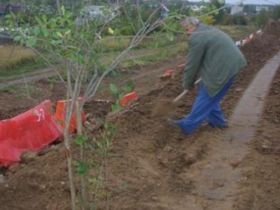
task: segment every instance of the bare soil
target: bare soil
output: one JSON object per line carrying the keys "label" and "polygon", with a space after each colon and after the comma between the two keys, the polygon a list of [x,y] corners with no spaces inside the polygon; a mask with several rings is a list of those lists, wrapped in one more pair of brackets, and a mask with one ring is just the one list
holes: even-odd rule
{"label": "bare soil", "polygon": [[275,78],[268,97],[266,101],[266,104],[262,119],[258,127],[258,130],[252,145],[252,149],[250,154],[242,165],[244,171],[246,171],[246,178],[242,184],[241,196],[240,196],[236,205],[236,210],[260,210],[264,209],[271,210],[276,210],[280,208],[280,203],[279,199],[280,195],[280,169],[279,171],[280,163],[280,143],[279,139],[280,133],[280,91],[280,68]]}
{"label": "bare soil", "polygon": [[[185,195],[195,195],[197,191],[191,168],[193,164],[207,158],[207,153],[209,146],[222,131],[203,126],[193,136],[185,136],[169,126],[166,122],[166,116],[153,116],[153,109],[161,101],[171,100],[182,91],[181,82],[181,73],[180,69],[172,80],[160,81],[157,69],[161,72],[168,67],[180,64],[184,59],[180,57],[168,63],[157,64],[135,72],[136,89],[141,93],[140,99],[110,119],[118,126],[118,131],[113,141],[108,160],[106,190],[110,196],[105,200],[101,201],[98,209],[131,210],[186,210],[187,201]],[[49,151],[10,168],[5,174],[5,178],[0,187],[0,202],[2,210],[38,210],[70,210],[70,197],[66,171],[65,152],[62,146],[58,143]],[[249,167],[248,179],[244,184],[244,191],[249,192],[244,196],[236,203],[236,210],[255,209],[279,210],[279,169],[279,157],[275,151],[268,154],[263,154],[263,140],[270,145],[278,145],[279,127],[279,117],[279,72],[267,101],[267,108],[257,137],[250,156],[242,163],[242,167]],[[242,49],[248,61],[248,65],[238,76],[234,85],[224,100],[222,105],[228,117],[236,103],[256,73],[280,48],[279,33],[268,27],[262,37],[255,40]],[[12,90],[0,93],[0,119],[13,116],[32,106],[47,97],[56,100],[64,96],[60,84],[51,84],[43,80],[33,85],[41,91],[32,94],[33,99],[21,98],[14,98]],[[195,89],[170,112],[171,117],[181,117],[189,111],[195,95]],[[101,104],[102,112],[106,115],[106,109]],[[256,206],[250,206],[253,199]],[[87,110],[93,112],[94,108]],[[215,185],[220,185],[219,181]],[[200,141],[196,141],[199,137]]]}

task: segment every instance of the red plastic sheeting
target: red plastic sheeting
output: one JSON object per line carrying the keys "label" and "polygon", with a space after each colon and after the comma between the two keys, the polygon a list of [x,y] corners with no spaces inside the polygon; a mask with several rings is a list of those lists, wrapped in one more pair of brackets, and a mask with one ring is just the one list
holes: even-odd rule
{"label": "red plastic sheeting", "polygon": [[172,77],[175,71],[174,69],[167,69],[161,77],[164,78],[168,78]]}
{"label": "red plastic sheeting", "polygon": [[120,101],[121,106],[125,107],[123,106],[125,106],[132,101],[133,101],[138,99],[138,96],[136,92],[134,91],[129,93],[125,95],[124,95]]}
{"label": "red plastic sheeting", "polygon": [[56,124],[51,112],[51,103],[48,99],[42,103],[34,108],[11,119],[0,121],[0,165],[7,166],[19,161],[22,153],[28,151],[37,151],[59,138],[62,134],[60,130]]}
{"label": "red plastic sheeting", "polygon": [[[66,113],[67,101],[65,100],[59,100],[61,101],[57,101],[56,107],[55,118],[57,122],[61,127],[63,130],[64,126],[64,121]],[[76,112],[73,112],[73,113],[70,120],[70,125],[69,130],[72,134],[73,133],[76,131]],[[82,110],[81,115],[82,122],[84,122],[86,119],[85,113]],[[79,100],[82,100],[82,98],[79,98]]]}

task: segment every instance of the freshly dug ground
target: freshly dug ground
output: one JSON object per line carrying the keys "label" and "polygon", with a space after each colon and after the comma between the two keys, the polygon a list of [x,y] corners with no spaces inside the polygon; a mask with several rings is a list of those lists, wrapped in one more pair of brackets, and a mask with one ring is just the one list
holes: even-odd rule
{"label": "freshly dug ground", "polygon": [[[157,210],[184,209],[182,203],[184,195],[195,193],[195,183],[192,183],[190,166],[207,157],[207,149],[211,143],[205,133],[214,132],[218,135],[220,131],[204,126],[191,136],[187,137],[169,126],[166,122],[166,117],[181,117],[190,109],[195,93],[195,89],[175,108],[170,113],[159,116],[154,114],[154,108],[162,101],[171,100],[182,91],[181,84],[181,71],[179,70],[173,79],[165,81],[159,81],[157,73],[154,77],[154,84],[148,93],[146,86],[139,100],[111,118],[118,128],[110,149],[110,155],[107,160],[106,175],[106,199],[102,196],[97,209],[132,210],[152,209]],[[5,172],[5,177],[0,183],[0,202],[2,210],[45,210],[70,210],[70,197],[65,163],[64,150],[60,144],[52,147],[50,151],[29,159]],[[252,168],[251,173],[256,175],[253,180],[250,175],[248,180],[243,189],[248,191],[248,199],[237,202],[237,209],[258,209],[252,206],[248,207],[253,196],[259,209],[279,209],[279,204],[276,198],[279,194],[277,175],[276,171],[279,160],[276,153],[265,155],[261,152],[263,148],[263,143],[259,136],[256,141],[256,150],[251,152],[252,157],[247,159],[243,164]],[[232,110],[245,89],[259,69],[261,69],[265,62],[280,50],[280,30],[272,29],[276,27],[280,28],[280,24],[267,27],[263,35],[257,38],[242,49],[248,61],[248,65],[238,76],[234,85],[222,104],[228,117]],[[265,135],[273,135],[268,144],[276,143],[273,132],[279,130],[279,121],[271,121],[279,111],[279,96],[278,101],[272,91],[279,91],[279,75],[267,101],[267,107],[262,125],[266,124],[269,128],[258,131]],[[16,114],[22,110],[10,110],[2,96],[9,93],[1,93],[0,105],[1,109],[1,119]],[[136,88],[142,89],[141,84],[145,87],[145,77],[141,77],[141,82],[136,79]],[[154,66],[152,68],[166,68],[166,62],[162,65]],[[18,100],[9,99],[10,106]],[[199,141],[195,140],[202,135],[206,137]],[[274,107],[275,112],[268,114],[272,109],[270,105]],[[253,193],[257,183],[258,193]],[[268,177],[266,181],[262,180],[263,175]],[[173,61],[172,65],[181,64]],[[271,192],[274,196],[269,200]],[[269,205],[272,201],[274,208]],[[270,139],[267,137],[263,136],[264,139]]]}

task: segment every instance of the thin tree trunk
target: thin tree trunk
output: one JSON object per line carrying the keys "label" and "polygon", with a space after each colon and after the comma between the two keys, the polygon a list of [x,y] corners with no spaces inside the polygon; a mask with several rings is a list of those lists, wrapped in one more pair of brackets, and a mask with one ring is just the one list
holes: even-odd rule
{"label": "thin tree trunk", "polygon": [[67,163],[68,173],[69,183],[70,187],[71,199],[71,208],[72,210],[76,210],[76,202],[75,204],[76,199],[76,195],[74,183],[74,179],[72,167],[72,154],[70,144],[70,140],[69,133],[70,132],[66,131],[64,133],[64,143],[66,150]]}
{"label": "thin tree trunk", "polygon": [[[86,192],[86,181],[85,174],[83,174],[80,179],[81,183],[81,209],[83,210],[87,210],[88,208],[88,204]],[[78,98],[76,102],[76,114],[77,132],[78,136],[82,136],[83,132],[82,131],[82,116],[81,118],[82,108],[81,103]],[[80,145],[80,161],[84,162],[85,161],[84,154],[84,144]]]}
{"label": "thin tree trunk", "polygon": [[56,5],[58,13],[61,14],[61,7],[60,0],[56,0]]}

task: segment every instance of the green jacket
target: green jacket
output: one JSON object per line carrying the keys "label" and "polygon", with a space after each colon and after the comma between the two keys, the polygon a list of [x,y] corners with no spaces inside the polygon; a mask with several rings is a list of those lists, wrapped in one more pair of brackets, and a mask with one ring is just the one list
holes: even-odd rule
{"label": "green jacket", "polygon": [[194,85],[195,80],[200,77],[202,78],[202,82],[206,87],[207,91],[210,96],[215,96],[223,87],[227,82],[227,81],[233,77],[240,71],[242,67],[246,66],[246,60],[243,55],[239,49],[228,35],[221,31],[213,27],[204,25],[205,24],[199,24],[198,28],[193,32],[189,40],[189,52],[187,58],[187,63],[184,72],[183,85],[185,89],[191,89]]}

